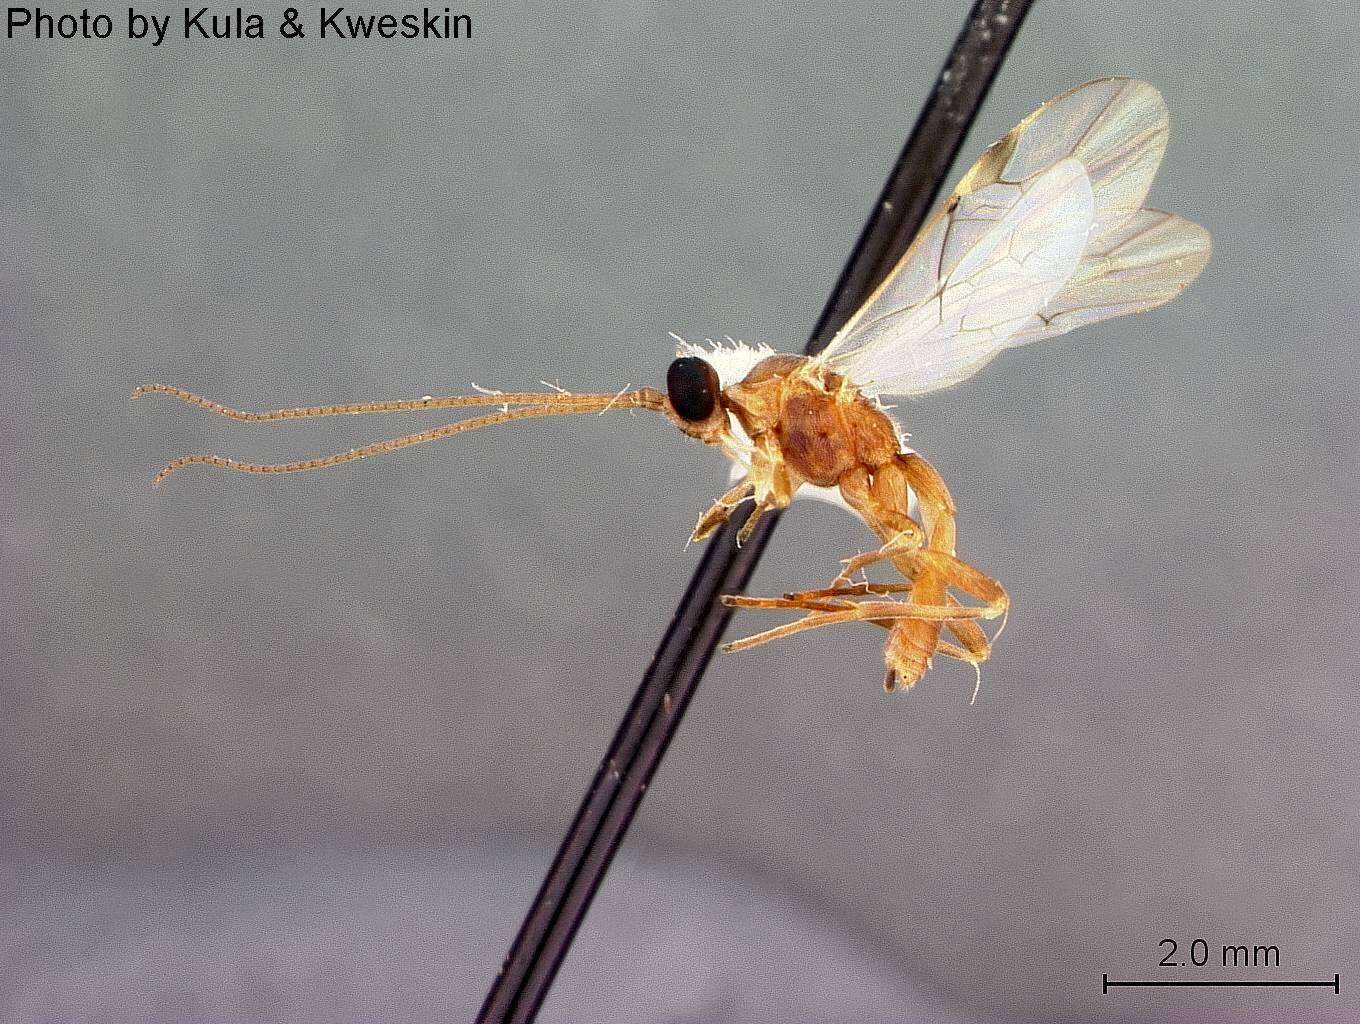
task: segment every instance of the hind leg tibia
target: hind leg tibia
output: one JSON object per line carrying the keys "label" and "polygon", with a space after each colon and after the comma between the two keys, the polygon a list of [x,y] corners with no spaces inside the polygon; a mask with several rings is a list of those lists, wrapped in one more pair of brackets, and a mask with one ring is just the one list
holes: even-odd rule
{"label": "hind leg tibia", "polygon": [[945,605],[935,606],[896,601],[873,601],[847,602],[847,607],[835,607],[823,602],[803,601],[775,598],[748,598],[728,594],[722,598],[724,604],[734,607],[784,608],[810,610],[803,618],[723,645],[722,650],[726,652],[740,651],[807,630],[846,622],[863,621],[885,624],[904,619],[928,620],[937,622],[985,617],[988,609]]}

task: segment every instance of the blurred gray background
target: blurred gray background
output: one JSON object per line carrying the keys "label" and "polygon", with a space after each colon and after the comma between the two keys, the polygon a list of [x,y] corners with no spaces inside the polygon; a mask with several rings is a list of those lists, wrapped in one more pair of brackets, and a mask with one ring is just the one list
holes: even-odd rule
{"label": "blurred gray background", "polygon": [[[966,4],[729,6],[619,2],[473,8],[475,39],[460,43],[0,41],[0,457],[3,461],[0,741],[0,1020],[469,1020],[698,558],[686,532],[725,482],[723,461],[655,417],[619,415],[520,424],[313,475],[272,479],[190,470],[153,492],[149,477],[167,458],[199,450],[272,461],[326,452],[443,422],[427,415],[246,427],[161,399],[126,401],[134,384],[166,380],[248,408],[500,389],[606,390],[661,381],[676,332],[801,346],[965,14]],[[1008,586],[1016,608],[972,708],[967,667],[940,665],[907,697],[883,694],[880,639],[871,629],[828,630],[716,661],[544,1012],[547,1021],[1344,1019],[1360,1006],[1357,630],[1356,140],[1359,15],[1350,4],[1125,4],[1040,0],[963,153],[965,162],[1046,98],[1095,76],[1132,73],[1160,86],[1173,114],[1172,144],[1151,200],[1208,225],[1217,249],[1204,277],[1171,306],[1002,357],[970,383],[897,410],[961,504],[961,552]],[[1158,977],[1161,938],[1280,946],[1280,977],[1343,977],[1342,991],[1100,991],[1100,977]],[[751,589],[758,594],[819,584],[870,535],[844,512],[801,502],[785,519]]]}

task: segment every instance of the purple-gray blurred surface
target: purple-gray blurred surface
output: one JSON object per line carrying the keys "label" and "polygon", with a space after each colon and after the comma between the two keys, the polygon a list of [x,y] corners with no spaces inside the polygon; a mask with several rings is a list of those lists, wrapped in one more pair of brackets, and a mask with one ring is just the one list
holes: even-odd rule
{"label": "purple-gray blurred surface", "polygon": [[[424,415],[246,427],[157,398],[127,403],[134,384],[166,380],[248,408],[542,386],[601,391],[661,381],[674,332],[801,345],[964,15],[962,5],[612,5],[477,9],[470,43],[0,41],[0,587],[0,1020],[465,1020],[474,1011],[699,554],[683,539],[724,482],[725,466],[657,418],[624,414],[518,425],[308,476],[258,479],[192,469],[152,492],[149,475],[169,457],[201,450],[260,460],[300,458],[443,422]],[[975,130],[965,161],[1044,99],[1094,76],[1133,73],[1160,86],[1172,111],[1172,144],[1151,201],[1208,225],[1217,251],[1204,277],[1168,308],[1003,356],[968,384],[897,408],[961,504],[961,553],[1008,585],[1015,608],[972,709],[967,668],[940,665],[907,697],[882,693],[879,637],[869,630],[823,631],[715,662],[545,1012],[552,1021],[1197,1020],[1201,1012],[1335,1014],[1358,1009],[1360,878],[1357,473],[1357,12],[1347,5],[1136,5],[1039,3]],[[1100,991],[1100,976],[1157,977],[1161,938],[1280,946],[1280,977],[1343,977],[1342,991]],[[761,594],[821,583],[870,536],[843,512],[801,502],[785,520],[752,587]]]}

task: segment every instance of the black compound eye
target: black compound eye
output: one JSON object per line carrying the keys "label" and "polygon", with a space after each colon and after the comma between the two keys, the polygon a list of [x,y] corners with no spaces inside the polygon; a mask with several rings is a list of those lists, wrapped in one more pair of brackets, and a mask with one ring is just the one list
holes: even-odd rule
{"label": "black compound eye", "polygon": [[679,416],[689,422],[700,422],[711,416],[717,404],[720,387],[717,373],[709,363],[699,357],[682,357],[674,360],[667,370],[667,387],[670,403]]}

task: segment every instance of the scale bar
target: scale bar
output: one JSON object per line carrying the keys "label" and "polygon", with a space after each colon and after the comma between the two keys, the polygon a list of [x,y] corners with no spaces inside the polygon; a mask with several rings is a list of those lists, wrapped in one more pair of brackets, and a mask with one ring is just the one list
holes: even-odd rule
{"label": "scale bar", "polygon": [[1110,980],[1107,974],[1102,974],[1102,993],[1107,994],[1111,988],[1118,987],[1308,987],[1331,988],[1336,995],[1340,992],[1340,973],[1334,975],[1333,979],[1320,981],[1309,980],[1269,979],[1239,980]]}

